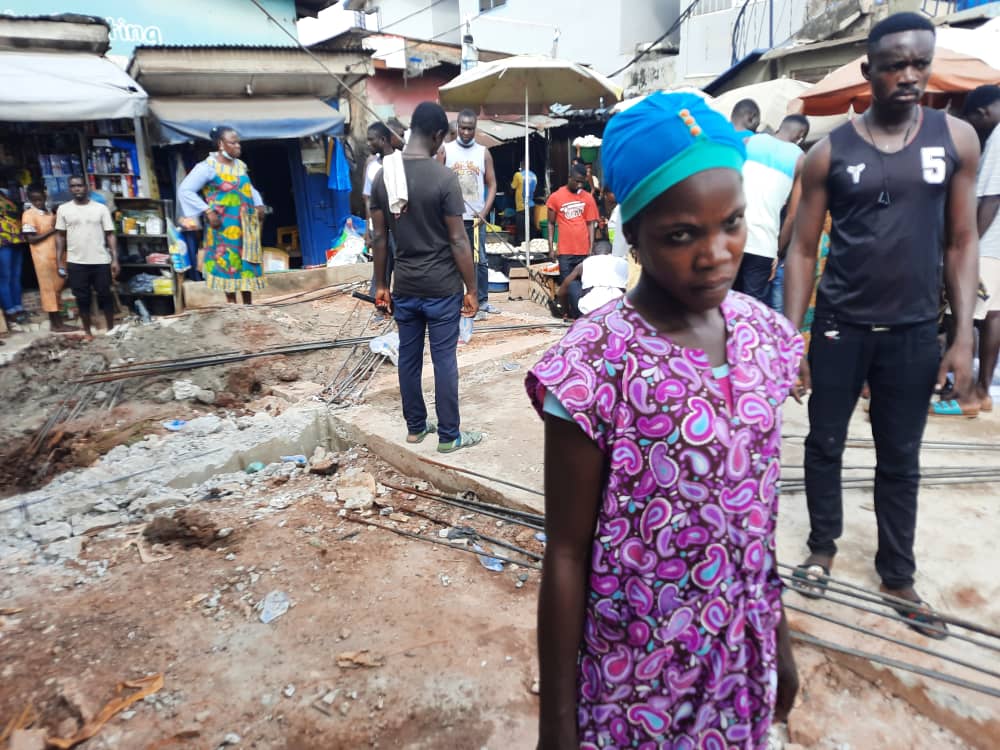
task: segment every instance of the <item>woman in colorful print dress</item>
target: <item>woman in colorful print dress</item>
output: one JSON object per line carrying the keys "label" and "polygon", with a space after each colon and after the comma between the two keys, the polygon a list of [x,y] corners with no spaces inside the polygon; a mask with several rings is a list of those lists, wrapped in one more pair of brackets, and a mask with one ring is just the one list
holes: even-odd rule
{"label": "woman in colorful print dress", "polygon": [[265,288],[262,263],[263,255],[260,234],[260,222],[264,211],[262,199],[251,183],[246,166],[240,159],[241,145],[239,134],[232,128],[221,127],[213,129],[211,137],[216,150],[192,169],[177,190],[183,226],[202,216],[206,225],[203,245],[206,251],[203,271],[209,288],[224,291],[230,303],[236,303],[236,291],[241,292],[243,304],[251,304],[252,292]]}
{"label": "woman in colorful print dress", "polygon": [[781,435],[780,408],[796,377],[803,341],[787,320],[757,301],[730,291],[746,240],[741,172],[745,148],[730,124],[693,94],[656,94],[610,120],[602,145],[606,183],[622,203],[624,231],[643,269],[637,287],[578,321],[527,375],[527,391],[545,422],[546,549],[539,609],[541,700],[539,749],[637,748],[641,750],[758,750],[767,747],[771,720],[786,721],[798,686],[775,560],[775,528]]}

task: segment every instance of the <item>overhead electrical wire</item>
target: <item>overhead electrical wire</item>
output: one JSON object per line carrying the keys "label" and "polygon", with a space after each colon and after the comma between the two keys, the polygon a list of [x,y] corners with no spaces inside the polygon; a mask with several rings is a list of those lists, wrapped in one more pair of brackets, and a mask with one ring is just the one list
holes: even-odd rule
{"label": "overhead electrical wire", "polygon": [[626,70],[639,61],[648,54],[659,44],[678,29],[683,22],[689,17],[701,0],[692,0],[691,4],[682,12],[671,26],[659,37],[634,56],[630,61],[620,68],[612,73],[608,74],[607,78],[613,78]]}

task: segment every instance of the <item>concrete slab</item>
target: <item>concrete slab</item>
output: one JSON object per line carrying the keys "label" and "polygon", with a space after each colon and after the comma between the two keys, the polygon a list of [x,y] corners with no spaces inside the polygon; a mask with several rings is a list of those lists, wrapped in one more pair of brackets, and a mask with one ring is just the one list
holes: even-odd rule
{"label": "concrete slab", "polygon": [[[438,454],[433,439],[417,445],[407,444],[397,389],[381,381],[362,406],[335,412],[335,431],[368,445],[375,452],[410,476],[422,476],[446,491],[475,490],[488,500],[543,512],[543,497],[425,464],[427,458],[542,490],[543,425],[530,407],[522,384],[527,370],[559,334],[551,332],[460,355],[462,427],[483,430],[487,436],[482,445],[445,456]],[[922,489],[917,544],[918,592],[941,611],[995,628],[1000,627],[1000,583],[995,575],[995,523],[1000,484],[972,484]],[[902,671],[884,668],[869,661],[827,654],[833,660],[912,704],[920,712],[957,734],[972,747],[985,748],[1000,734],[1000,704],[995,698]],[[848,490],[844,492],[845,528],[833,575],[876,592],[879,584],[874,568],[876,533],[871,490]],[[992,664],[1000,672],[996,652],[953,638],[939,643],[919,636],[904,625],[828,602],[814,602],[788,591],[787,603],[843,620],[976,665]],[[998,681],[978,672],[802,614],[789,613],[793,627],[819,638],[995,687]],[[780,561],[795,565],[807,555],[808,518],[804,493],[786,491],[782,499],[778,532],[778,552]],[[973,420],[950,421],[932,420],[925,440],[995,443],[1000,430],[1000,412]],[[785,407],[785,478],[801,477],[802,445],[808,422],[806,408],[790,401]],[[1000,452],[942,449],[926,446],[922,454],[924,467],[1000,466]],[[849,448],[844,465],[874,466],[873,448]],[[860,407],[851,424],[851,437],[870,438],[870,428]],[[428,368],[424,396],[432,413],[433,393]],[[516,370],[504,369],[503,362],[519,365]],[[888,613],[879,603],[865,605]],[[873,472],[853,472],[854,476],[873,476]]]}
{"label": "concrete slab", "polygon": [[[288,294],[315,290],[334,284],[369,280],[372,275],[372,264],[361,263],[345,266],[295,270],[266,275],[267,285],[264,291],[254,293],[254,300],[264,300]],[[206,282],[184,281],[184,299],[186,308],[214,307],[224,303],[224,296],[219,292],[208,289]]]}

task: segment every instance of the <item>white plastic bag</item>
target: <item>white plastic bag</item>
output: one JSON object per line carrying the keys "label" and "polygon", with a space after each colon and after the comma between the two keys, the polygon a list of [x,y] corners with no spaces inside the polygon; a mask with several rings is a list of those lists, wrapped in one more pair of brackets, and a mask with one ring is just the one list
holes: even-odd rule
{"label": "white plastic bag", "polygon": [[398,366],[399,346],[399,335],[397,331],[393,331],[377,337],[369,342],[369,347],[372,352],[388,357],[394,366]]}

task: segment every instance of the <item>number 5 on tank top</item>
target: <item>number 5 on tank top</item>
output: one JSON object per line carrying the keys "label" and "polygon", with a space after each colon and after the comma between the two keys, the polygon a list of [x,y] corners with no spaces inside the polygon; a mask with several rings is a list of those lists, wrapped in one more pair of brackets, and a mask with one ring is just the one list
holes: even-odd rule
{"label": "number 5 on tank top", "polygon": [[940,184],[944,182],[947,169],[946,152],[944,147],[936,146],[934,147],[925,147],[921,148],[921,161],[924,181],[929,184]]}

